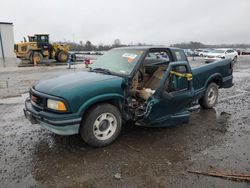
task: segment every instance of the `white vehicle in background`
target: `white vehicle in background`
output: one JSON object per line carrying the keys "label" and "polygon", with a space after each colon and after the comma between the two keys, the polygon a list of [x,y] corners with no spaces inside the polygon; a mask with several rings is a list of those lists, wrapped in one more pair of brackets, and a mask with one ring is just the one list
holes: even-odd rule
{"label": "white vehicle in background", "polygon": [[200,52],[202,52],[202,49],[195,49],[194,52],[195,57],[196,56],[200,56]]}
{"label": "white vehicle in background", "polygon": [[195,55],[197,55],[201,57],[205,57],[207,54],[208,53],[214,49],[197,49],[195,50],[194,51]]}
{"label": "white vehicle in background", "polygon": [[236,63],[238,54],[235,50],[229,49],[216,49],[214,50],[210,51],[212,52],[207,53],[205,58],[205,62],[208,63],[218,60],[223,59],[230,59],[235,63]]}
{"label": "white vehicle in background", "polygon": [[208,53],[209,53],[213,50],[215,49],[203,49],[203,52],[200,53],[201,58],[202,57],[206,57]]}

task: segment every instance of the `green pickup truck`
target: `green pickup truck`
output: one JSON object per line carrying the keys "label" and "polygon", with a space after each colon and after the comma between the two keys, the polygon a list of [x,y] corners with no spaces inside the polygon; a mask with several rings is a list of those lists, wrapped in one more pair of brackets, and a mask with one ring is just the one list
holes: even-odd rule
{"label": "green pickup truck", "polygon": [[123,124],[129,121],[139,126],[160,127],[188,123],[190,114],[188,110],[192,103],[198,101],[201,106],[206,109],[214,107],[217,101],[219,88],[230,88],[233,84],[233,63],[228,59],[223,60],[191,69],[183,50],[175,48],[159,47],[129,47],[112,49],[99,58],[93,63],[88,71],[83,71],[42,81],[37,84],[30,89],[30,95],[25,102],[24,114],[33,124],[38,123],[49,130],[60,135],[67,135],[80,134],[84,141],[90,145],[96,147],[106,146],[114,141],[118,136],[121,130]]}

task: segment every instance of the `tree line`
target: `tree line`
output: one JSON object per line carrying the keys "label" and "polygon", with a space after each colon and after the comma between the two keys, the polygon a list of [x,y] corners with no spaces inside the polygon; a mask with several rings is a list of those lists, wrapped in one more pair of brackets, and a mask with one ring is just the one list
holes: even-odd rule
{"label": "tree line", "polygon": [[73,42],[59,42],[57,43],[61,43],[69,45],[70,51],[106,51],[112,49],[112,48],[123,47],[134,45],[139,46],[146,45],[145,43],[129,44],[122,44],[121,40],[119,39],[115,39],[113,43],[110,45],[101,43],[97,45],[93,44],[92,42],[88,40],[84,43],[81,40],[79,43]]}
{"label": "tree line", "polygon": [[[122,44],[121,40],[119,39],[115,39],[113,43],[113,44],[110,45],[101,43],[98,45],[93,44],[92,42],[88,40],[84,43],[81,40],[79,43],[73,42],[62,42],[65,44],[69,45],[70,49],[70,51],[104,51],[112,49],[112,48],[130,46],[149,46],[153,44],[140,43],[132,44]],[[249,48],[250,46],[249,44],[230,44],[210,45],[199,42],[191,41],[189,42],[183,42],[169,45],[171,46],[169,47],[175,47],[185,49],[192,49],[192,50],[200,48]]]}
{"label": "tree line", "polygon": [[239,48],[249,48],[250,46],[250,44],[226,44],[212,45],[204,44],[200,42],[197,42],[191,41],[189,42],[185,42],[173,44],[169,45],[172,47],[174,47],[186,49],[193,49],[191,50],[202,48],[236,48],[234,49]]}

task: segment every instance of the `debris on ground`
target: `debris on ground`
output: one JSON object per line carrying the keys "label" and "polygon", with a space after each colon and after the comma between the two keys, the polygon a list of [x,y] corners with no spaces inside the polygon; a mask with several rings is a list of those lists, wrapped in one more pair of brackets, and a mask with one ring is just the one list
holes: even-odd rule
{"label": "debris on ground", "polygon": [[129,146],[127,147],[137,152],[140,152],[140,150],[128,144],[125,145]]}
{"label": "debris on ground", "polygon": [[121,174],[120,173],[116,173],[114,176],[115,179],[120,180],[121,178]]}
{"label": "debris on ground", "polygon": [[212,171],[204,172],[198,171],[188,170],[189,173],[193,173],[203,175],[217,177],[219,177],[231,180],[238,181],[245,181],[250,182],[250,174],[236,173],[231,173],[219,171]]}

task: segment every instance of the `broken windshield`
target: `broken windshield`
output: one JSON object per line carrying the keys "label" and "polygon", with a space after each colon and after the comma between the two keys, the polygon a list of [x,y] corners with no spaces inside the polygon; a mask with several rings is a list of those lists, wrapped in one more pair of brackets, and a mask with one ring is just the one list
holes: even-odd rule
{"label": "broken windshield", "polygon": [[130,49],[114,49],[106,53],[95,61],[91,66],[92,70],[99,69],[103,69],[108,70],[112,73],[113,72],[114,73],[128,75],[131,73],[135,66],[138,62],[143,53],[143,51],[142,50]]}

